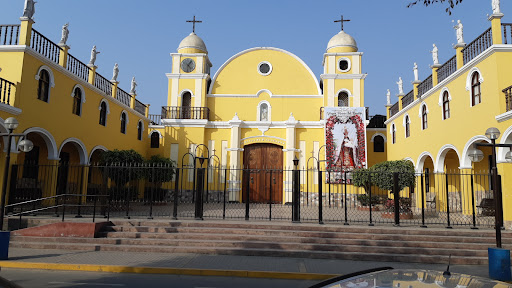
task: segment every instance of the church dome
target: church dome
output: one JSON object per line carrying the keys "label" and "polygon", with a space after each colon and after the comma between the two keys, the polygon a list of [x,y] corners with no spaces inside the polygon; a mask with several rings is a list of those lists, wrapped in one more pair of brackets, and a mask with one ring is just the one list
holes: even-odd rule
{"label": "church dome", "polygon": [[358,50],[357,44],[354,38],[348,34],[343,31],[340,31],[340,32],[331,38],[327,46],[327,52],[332,53],[341,52],[357,52]]}
{"label": "church dome", "polygon": [[183,39],[179,45],[178,49],[177,49],[179,53],[207,53],[207,49],[205,44],[203,40],[193,32],[192,33]]}

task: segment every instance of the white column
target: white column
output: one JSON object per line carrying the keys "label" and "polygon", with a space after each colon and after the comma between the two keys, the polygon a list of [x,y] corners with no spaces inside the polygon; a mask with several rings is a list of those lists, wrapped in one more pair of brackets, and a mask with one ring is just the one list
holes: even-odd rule
{"label": "white column", "polygon": [[243,149],[240,149],[240,137],[241,131],[240,126],[242,121],[239,119],[237,113],[229,123],[231,126],[231,148],[226,149],[230,152],[230,168],[235,170],[230,170],[229,181],[229,198],[228,196],[229,201],[240,201],[240,186],[241,180],[239,171],[235,169],[240,168],[240,153]]}
{"label": "white column", "polygon": [[286,122],[286,147],[285,151],[286,155],[285,163],[285,167],[288,171],[286,173],[284,181],[285,195],[284,199],[285,203],[292,201],[292,174],[291,170],[294,170],[293,159],[295,158],[295,154],[296,150],[295,145],[296,128],[297,122],[292,113],[289,118]]}

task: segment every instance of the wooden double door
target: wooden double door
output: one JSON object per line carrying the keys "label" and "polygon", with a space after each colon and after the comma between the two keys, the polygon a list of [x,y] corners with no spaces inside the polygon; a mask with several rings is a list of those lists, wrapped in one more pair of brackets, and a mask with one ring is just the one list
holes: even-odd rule
{"label": "wooden double door", "polygon": [[250,203],[282,203],[283,191],[283,154],[282,147],[274,144],[262,144],[255,144],[244,146],[244,152],[243,189],[243,202],[246,202],[247,196],[247,189],[249,189]]}

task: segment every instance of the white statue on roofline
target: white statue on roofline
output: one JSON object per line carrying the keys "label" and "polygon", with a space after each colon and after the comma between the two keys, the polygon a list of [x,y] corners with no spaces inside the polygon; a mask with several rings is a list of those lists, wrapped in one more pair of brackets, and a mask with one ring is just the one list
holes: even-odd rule
{"label": "white statue on roofline", "polygon": [[118,63],[115,63],[115,65],[113,69],[113,76],[111,81],[113,82],[117,82],[117,78],[119,73],[119,68]]}
{"label": "white statue on roofline", "polygon": [[387,101],[387,105],[391,105],[391,93],[389,89],[387,89],[387,95],[386,93]]}
{"label": "white statue on roofline", "polygon": [[463,26],[460,19],[459,21],[458,19],[457,23],[458,24],[454,26],[454,28],[456,31],[457,40],[457,44],[462,44],[464,43],[463,32]]}
{"label": "white statue on roofline", "polygon": [[97,54],[102,53],[98,51],[97,50],[97,49],[95,45],[94,45],[91,51],[91,56],[89,64],[90,66],[94,66],[95,65],[95,61],[96,61]]}
{"label": "white statue on roofline", "polygon": [[398,85],[399,95],[400,95],[404,94],[403,85],[403,81],[401,77],[399,77],[399,81],[395,83]]}
{"label": "white statue on roofline", "polygon": [[414,81],[419,81],[418,68],[417,62],[416,64],[415,62],[413,67],[414,77]]}
{"label": "white statue on roofline", "polygon": [[25,4],[24,8],[23,17],[25,17],[29,19],[29,20],[33,20],[33,17],[35,13],[35,4],[38,3],[32,0],[25,0]]}
{"label": "white statue on roofline", "polygon": [[437,44],[433,44],[433,50],[431,51],[433,59],[434,65],[438,65],[439,63],[438,53],[438,49],[436,45]]}
{"label": "white statue on roofline", "polygon": [[59,45],[66,45],[68,39],[69,33],[68,26],[69,28],[69,23],[66,23],[62,28],[62,34],[61,39],[59,43]]}
{"label": "white statue on roofline", "polygon": [[131,87],[130,94],[136,94],[136,88],[137,84],[135,80],[135,77],[133,77],[131,83]]}
{"label": "white statue on roofline", "polygon": [[500,0],[492,0],[492,6],[493,14],[501,14],[500,7]]}

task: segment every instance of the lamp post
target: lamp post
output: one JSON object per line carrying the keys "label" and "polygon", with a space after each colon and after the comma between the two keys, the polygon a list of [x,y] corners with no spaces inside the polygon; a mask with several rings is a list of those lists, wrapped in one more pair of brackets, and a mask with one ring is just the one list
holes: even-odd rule
{"label": "lamp post", "polygon": [[[4,122],[4,126],[8,129],[8,133],[0,133],[0,136],[7,136],[6,157],[4,169],[4,175],[2,187],[2,193],[0,203],[0,231],[3,231],[4,225],[5,203],[7,191],[7,187],[9,171],[12,137],[24,137],[26,134],[14,134],[13,131],[18,127],[19,123],[14,117],[9,117]],[[33,144],[29,139],[25,139],[20,142],[18,147],[22,149],[23,152],[29,152],[33,149]]]}
{"label": "lamp post", "polygon": [[300,204],[299,206],[300,198],[300,171],[298,168],[299,163],[299,159],[295,156],[293,160],[294,167],[293,176],[293,181],[292,208],[292,222],[295,223],[300,223]]}
{"label": "lamp post", "polygon": [[[198,159],[200,165],[197,171],[196,191],[195,202],[195,220],[203,220],[203,202],[204,182],[205,168],[202,167],[206,159],[208,167],[209,163],[209,151],[208,147],[203,144],[201,144],[195,147],[194,155],[197,155],[197,151],[198,147],[203,146],[207,151],[207,157],[204,156],[204,151],[200,157],[194,156],[194,167]],[[193,172],[196,173],[196,171]]]}
{"label": "lamp post", "polygon": [[[487,129],[485,134],[488,139],[491,140],[491,143],[476,143],[475,146],[478,147],[492,147],[492,161],[491,174],[493,186],[493,193],[495,201],[495,220],[496,242],[496,246],[502,249],[501,228],[503,225],[503,219],[502,192],[500,188],[501,186],[498,180],[497,160],[496,153],[496,147],[508,147],[512,149],[512,144],[496,144],[496,139],[498,139],[500,135],[500,131],[496,128],[492,127],[492,128]],[[485,157],[482,151],[475,148],[468,152],[468,155],[472,162],[479,162]],[[508,161],[512,161],[512,154],[510,150],[506,155],[505,158]]]}

